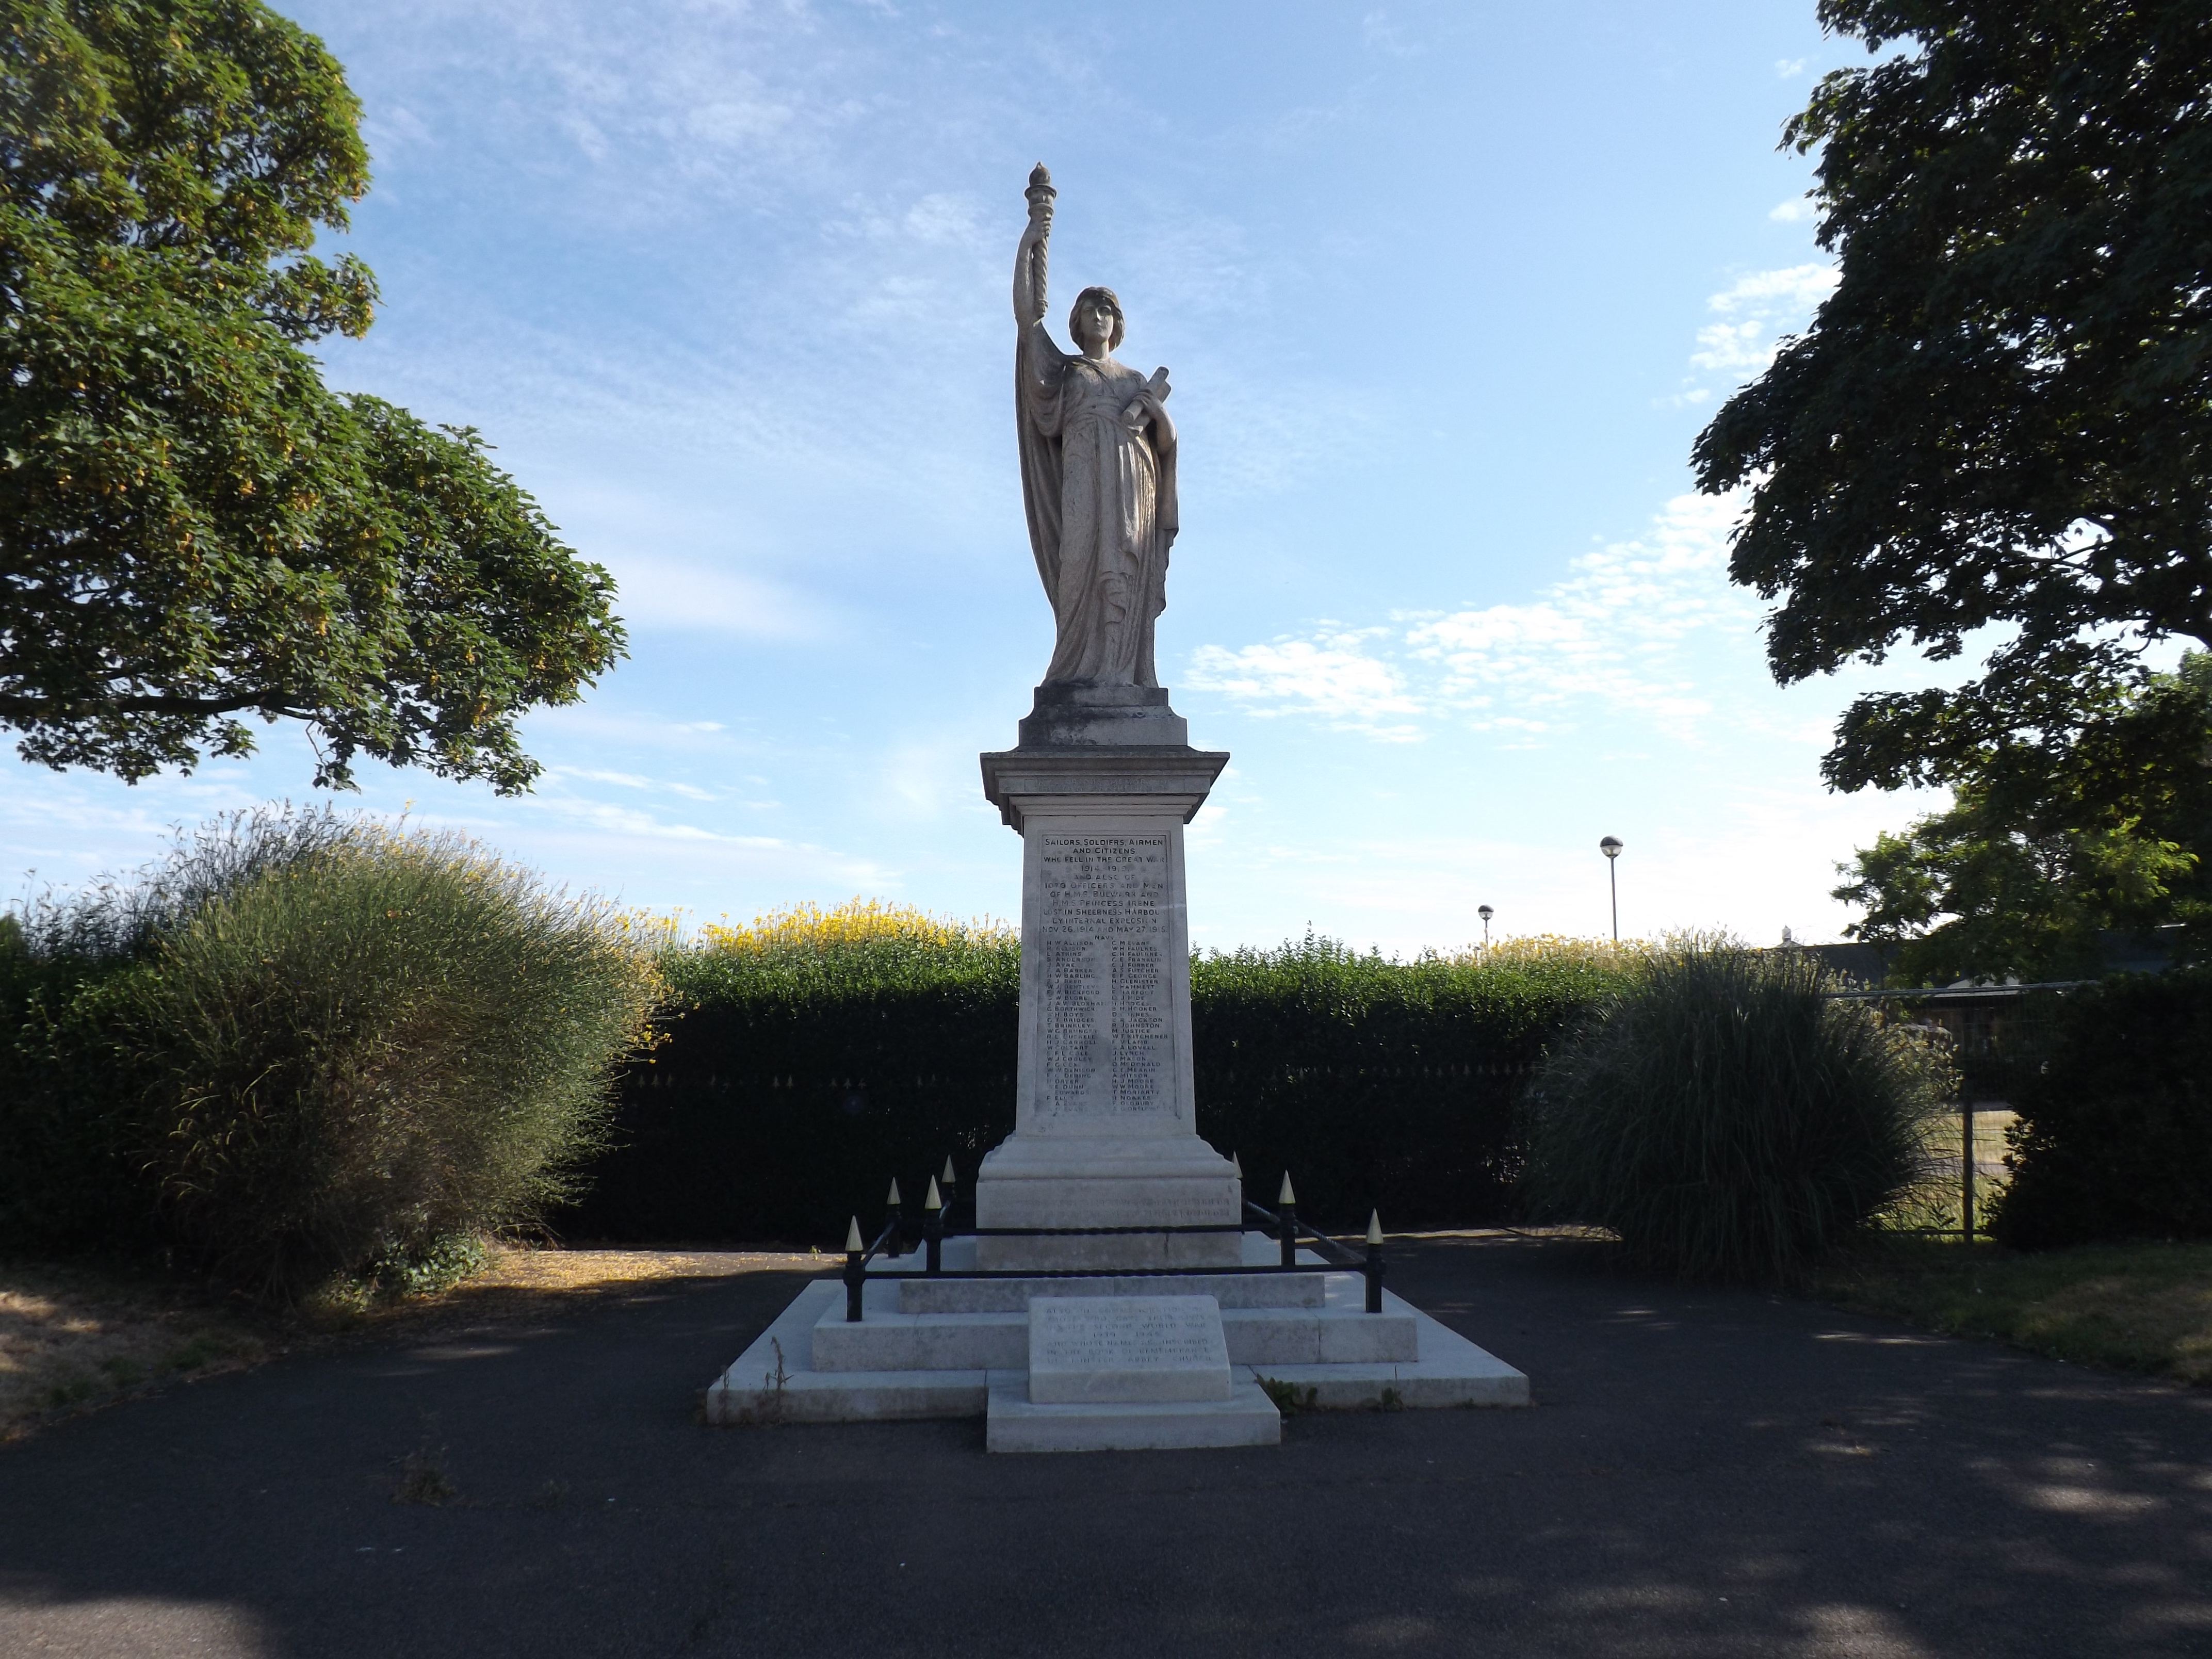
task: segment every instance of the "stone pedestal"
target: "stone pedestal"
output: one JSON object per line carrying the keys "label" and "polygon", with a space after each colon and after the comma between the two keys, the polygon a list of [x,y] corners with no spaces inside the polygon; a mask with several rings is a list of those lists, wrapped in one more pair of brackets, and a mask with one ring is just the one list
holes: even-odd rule
{"label": "stone pedestal", "polygon": [[[1041,687],[1016,749],[981,756],[985,793],[1024,839],[1023,945],[1016,1133],[982,1160],[975,1190],[979,1227],[1127,1227],[1241,1222],[1242,1194],[1230,1164],[1197,1136],[1191,1060],[1183,832],[1230,757],[1189,748],[1185,725],[1157,688]],[[981,1267],[1030,1268],[1235,1265],[1240,1248],[1237,1233],[978,1240]]]}

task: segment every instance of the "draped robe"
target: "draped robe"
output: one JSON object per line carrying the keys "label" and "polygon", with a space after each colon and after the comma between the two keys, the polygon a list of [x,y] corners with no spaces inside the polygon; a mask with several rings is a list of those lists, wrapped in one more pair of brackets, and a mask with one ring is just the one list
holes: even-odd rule
{"label": "draped robe", "polygon": [[1153,647],[1154,622],[1164,607],[1164,576],[1177,526],[1175,449],[1155,419],[1132,432],[1121,414],[1146,383],[1144,376],[1108,357],[1102,362],[1060,352],[1039,322],[1023,330],[1017,361],[1017,414],[1022,482],[1033,551],[1057,622],[1056,645],[1044,684],[1158,687]]}

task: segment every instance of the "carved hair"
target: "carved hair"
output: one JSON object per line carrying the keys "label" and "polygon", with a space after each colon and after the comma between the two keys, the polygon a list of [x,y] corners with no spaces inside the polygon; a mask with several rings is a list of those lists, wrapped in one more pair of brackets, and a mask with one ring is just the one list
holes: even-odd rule
{"label": "carved hair", "polygon": [[1113,313],[1114,325],[1107,347],[1109,352],[1119,346],[1125,336],[1126,322],[1117,295],[1110,289],[1100,286],[1085,288],[1078,295],[1071,310],[1068,326],[1070,337],[1080,349],[1082,339],[1077,323],[1085,306],[1093,300],[1103,301]]}

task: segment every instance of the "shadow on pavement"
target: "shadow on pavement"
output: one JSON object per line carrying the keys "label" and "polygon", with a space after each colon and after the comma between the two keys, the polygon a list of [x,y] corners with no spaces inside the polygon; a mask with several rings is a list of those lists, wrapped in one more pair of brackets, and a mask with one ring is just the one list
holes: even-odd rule
{"label": "shadow on pavement", "polygon": [[[697,1394],[805,1281],[797,1271],[636,1282],[540,1318],[461,1320],[382,1346],[287,1360],[66,1425],[0,1453],[0,1652],[32,1654],[443,1655],[2177,1655],[2212,1650],[2212,1395],[2103,1376],[1755,1292],[1682,1291],[1609,1276],[1601,1247],[1492,1237],[1424,1242],[1396,1255],[1392,1286],[1533,1376],[1534,1409],[1298,1416],[1276,1449],[1024,1458],[986,1455],[980,1422],[715,1431],[697,1420]],[[428,1469],[453,1494],[436,1505],[392,1501]]]}

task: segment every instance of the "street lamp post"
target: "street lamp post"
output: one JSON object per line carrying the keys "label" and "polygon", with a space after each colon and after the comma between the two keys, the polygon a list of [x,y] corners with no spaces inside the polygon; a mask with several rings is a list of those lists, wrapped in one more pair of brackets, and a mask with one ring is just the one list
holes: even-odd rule
{"label": "street lamp post", "polygon": [[1484,928],[1483,939],[1484,946],[1486,951],[1490,943],[1490,924],[1495,913],[1492,907],[1486,903],[1478,907],[1478,914]]}
{"label": "street lamp post", "polygon": [[1617,873],[1617,860],[1625,845],[1617,838],[1608,835],[1601,839],[1599,847],[1607,861],[1612,907],[1612,935],[1616,944],[1619,939]]}

